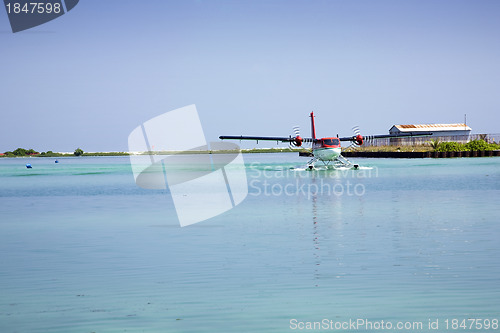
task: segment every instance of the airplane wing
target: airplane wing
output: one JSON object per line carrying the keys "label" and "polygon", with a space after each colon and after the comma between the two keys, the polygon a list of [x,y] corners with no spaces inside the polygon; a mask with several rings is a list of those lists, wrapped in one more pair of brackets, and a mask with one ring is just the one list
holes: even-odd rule
{"label": "airplane wing", "polygon": [[287,142],[295,142],[299,139],[303,142],[313,142],[313,138],[304,138],[291,136],[285,137],[275,137],[253,136],[220,136],[219,138],[222,140],[228,139],[233,140],[253,140],[258,142],[259,141],[266,141]]}
{"label": "airplane wing", "polygon": [[[409,137],[413,137],[430,136],[434,133],[430,132],[409,132],[407,133],[399,133],[383,135],[375,135],[361,136],[362,141],[363,140],[370,140],[384,138],[394,138]],[[355,141],[359,140],[357,136],[351,136],[349,137],[344,137],[338,139],[341,141]]]}
{"label": "airplane wing", "polygon": [[[266,141],[287,142],[291,143],[296,146],[300,146],[304,143],[309,143],[319,141],[318,139],[308,138],[303,138],[299,136],[277,137],[251,136],[220,136],[219,138],[222,140],[248,140],[261,141]],[[363,136],[359,135],[339,138],[340,141],[348,141],[357,142],[358,145],[362,145],[365,140],[370,140],[384,138],[391,138],[412,137],[429,136],[433,134],[432,132],[411,132],[407,133],[402,133],[382,135],[377,135]]]}

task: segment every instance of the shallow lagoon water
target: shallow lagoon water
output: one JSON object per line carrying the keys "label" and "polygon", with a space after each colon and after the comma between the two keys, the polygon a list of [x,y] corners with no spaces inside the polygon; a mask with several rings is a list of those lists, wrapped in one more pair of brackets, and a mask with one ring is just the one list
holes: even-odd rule
{"label": "shallow lagoon water", "polygon": [[[422,331],[436,331],[428,328],[428,321],[438,319],[442,331],[445,319],[500,318],[500,158],[422,159],[352,159],[357,163],[374,169],[341,173],[336,171],[314,172],[289,170],[308,161],[293,154],[246,154],[245,158],[250,194],[240,205],[221,215],[195,225],[180,228],[168,190],[144,190],[135,185],[127,157],[60,158],[58,165],[50,158],[0,159],[0,326],[3,332],[291,332],[291,319],[306,323],[326,319],[342,322],[359,319],[398,322],[423,322]],[[372,331],[361,326],[357,331]],[[34,169],[25,169],[29,161]]]}

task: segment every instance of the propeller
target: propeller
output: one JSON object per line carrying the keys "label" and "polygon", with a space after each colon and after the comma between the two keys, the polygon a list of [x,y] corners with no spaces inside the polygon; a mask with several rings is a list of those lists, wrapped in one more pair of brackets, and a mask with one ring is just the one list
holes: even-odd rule
{"label": "propeller", "polygon": [[373,145],[374,141],[375,141],[375,137],[372,135],[367,136],[363,137],[364,141],[365,141],[366,145],[370,146]]}
{"label": "propeller", "polygon": [[360,131],[359,126],[355,125],[357,126],[352,127],[352,131],[356,135],[352,137],[352,141],[351,144],[345,149],[356,149],[360,147],[364,142],[365,138],[362,136]]}
{"label": "propeller", "polygon": [[303,139],[300,135],[300,127],[298,126],[294,126],[293,129],[293,133],[294,133],[293,137],[294,139],[289,141],[289,148],[291,149],[295,147],[299,147],[302,146],[303,140]]}

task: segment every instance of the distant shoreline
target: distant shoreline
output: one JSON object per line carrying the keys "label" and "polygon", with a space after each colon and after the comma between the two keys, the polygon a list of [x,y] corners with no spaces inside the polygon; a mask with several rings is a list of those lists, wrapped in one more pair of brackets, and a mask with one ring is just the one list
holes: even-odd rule
{"label": "distant shoreline", "polygon": [[[433,149],[422,149],[422,147],[410,147],[412,146],[398,147],[394,146],[393,150],[386,147],[364,147],[360,149],[348,150],[343,150],[342,155],[346,157],[385,158],[441,158],[464,157],[477,157],[500,156],[500,150],[486,150],[470,151],[448,152],[431,151]],[[131,156],[169,155],[204,154],[233,154],[240,153],[244,154],[263,153],[293,153],[308,152],[308,149],[270,148],[260,148],[258,149],[224,150],[204,150],[182,151],[164,151],[142,152],[86,152],[80,156],[89,157]],[[40,154],[21,156],[14,156],[0,155],[0,158],[23,158],[27,157],[44,158],[73,157],[78,157],[71,153],[53,153],[44,155]]]}
{"label": "distant shoreline", "polygon": [[[219,154],[238,153],[240,152],[245,154],[250,153],[287,153],[285,152],[295,153],[307,150],[303,149],[295,149],[291,150],[287,148],[263,148],[261,149],[252,149],[230,150],[204,150],[182,151],[158,151],[136,152],[84,152],[81,156],[97,157],[102,156],[136,156],[159,155],[167,155],[190,154]],[[54,152],[49,154],[35,154],[23,156],[14,156],[0,155],[0,157],[10,158],[27,157],[46,158],[69,157],[76,157],[72,152]]]}

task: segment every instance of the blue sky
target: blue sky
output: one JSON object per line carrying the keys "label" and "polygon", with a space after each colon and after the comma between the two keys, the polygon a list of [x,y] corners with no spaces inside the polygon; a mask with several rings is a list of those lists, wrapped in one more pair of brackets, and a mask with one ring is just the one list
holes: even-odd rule
{"label": "blue sky", "polygon": [[51,22],[23,32],[12,34],[5,10],[0,10],[1,111],[0,152],[23,147],[39,150],[72,151],[79,146],[86,151],[126,151],[128,134],[144,121],[168,111],[191,104],[196,104],[208,142],[217,140],[219,135],[289,135],[294,125],[301,125],[303,135],[309,135],[308,113],[315,110],[318,136],[351,135],[351,127],[358,124],[364,134],[385,134],[393,124],[462,122],[465,114],[474,133],[500,133],[500,0],[459,1],[375,1],[292,1],[168,1],[82,0],[71,12]]}

